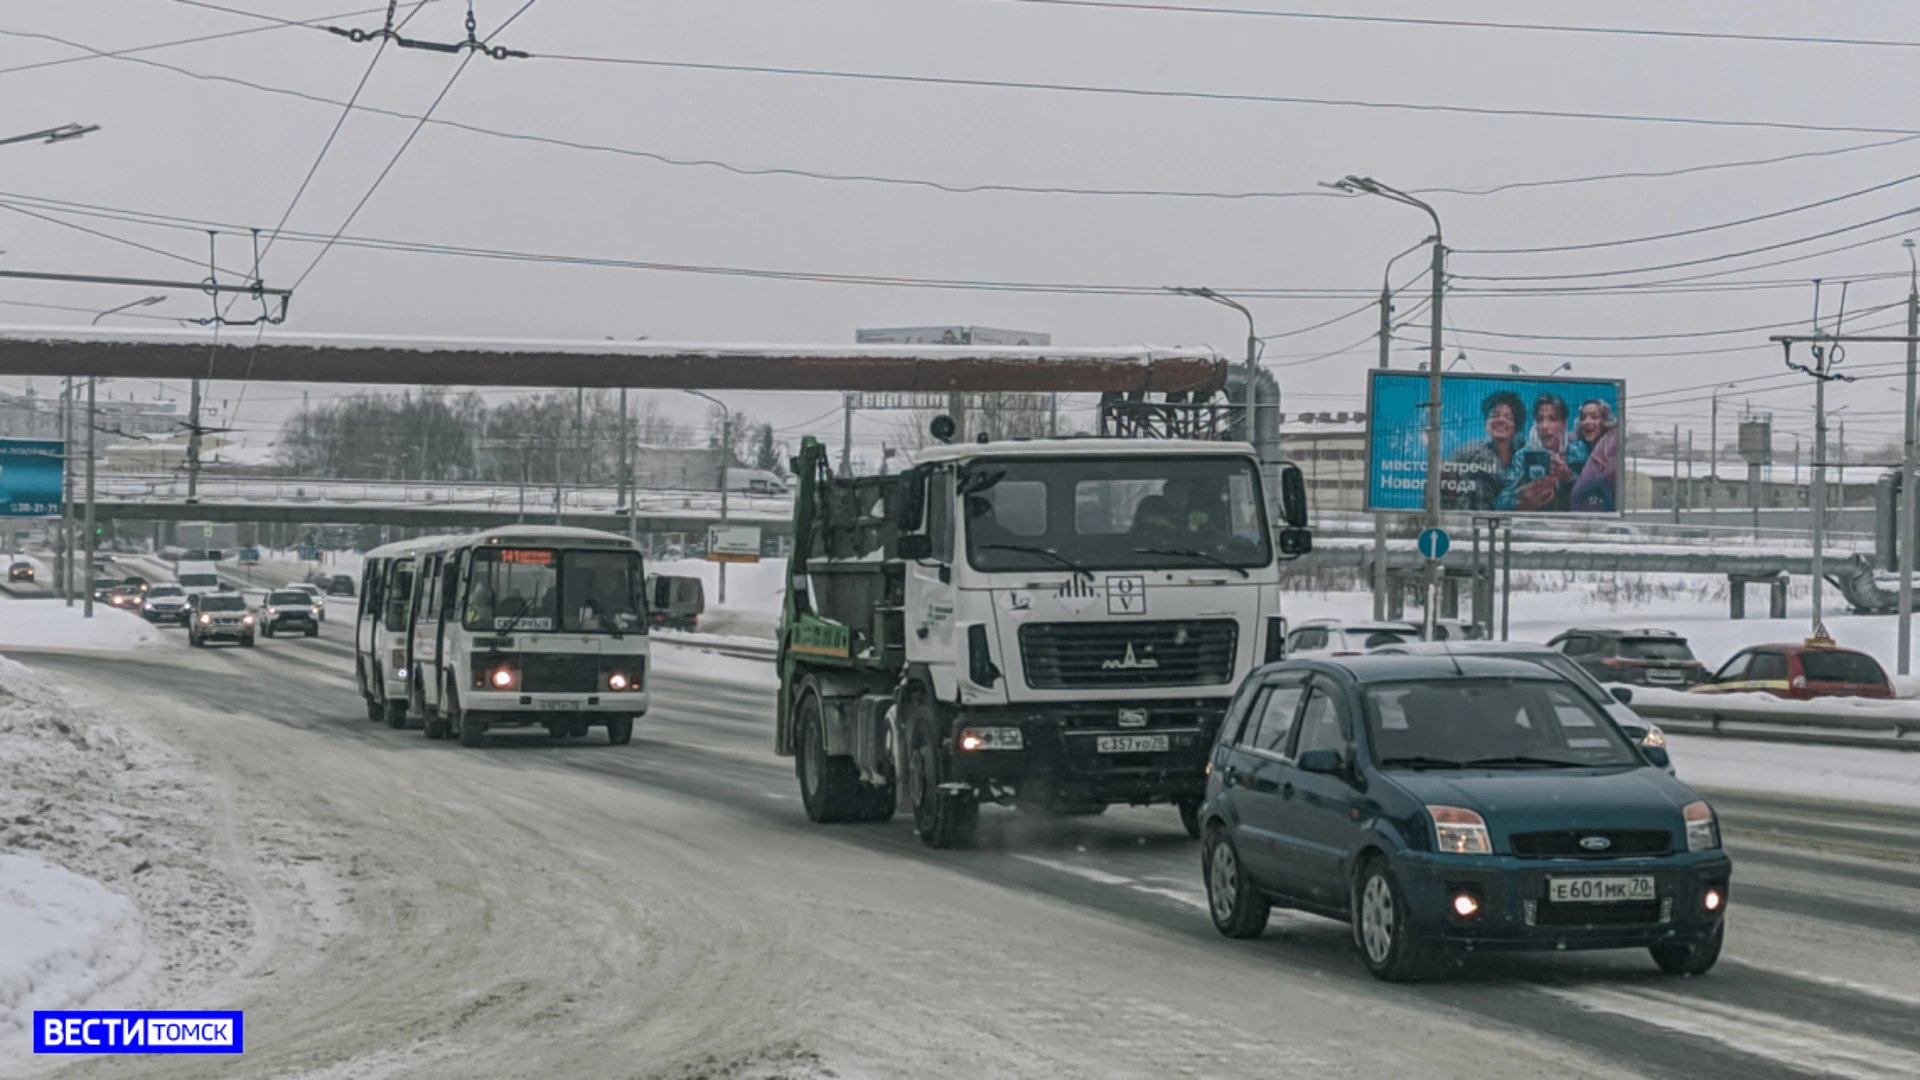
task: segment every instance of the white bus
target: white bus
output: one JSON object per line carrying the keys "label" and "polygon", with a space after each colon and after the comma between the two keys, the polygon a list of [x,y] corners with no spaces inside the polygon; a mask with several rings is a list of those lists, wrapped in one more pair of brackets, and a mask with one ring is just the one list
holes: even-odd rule
{"label": "white bus", "polygon": [[388,722],[393,723],[392,691],[403,689],[399,727],[414,719],[430,738],[458,737],[463,746],[478,746],[489,728],[543,725],[554,738],[583,735],[592,726],[603,726],[614,746],[630,742],[634,719],[645,713],[648,646],[643,563],[637,547],[625,537],[600,531],[552,526],[510,526],[464,536],[425,539],[368,554],[387,559],[384,611],[370,640],[388,651],[363,654],[361,667],[381,670]]}
{"label": "white bus", "polygon": [[396,729],[406,726],[409,696],[408,646],[411,635],[411,603],[417,552],[432,540],[408,540],[377,547],[365,554],[354,635],[356,658],[356,684],[366,703],[369,720],[384,721]]}

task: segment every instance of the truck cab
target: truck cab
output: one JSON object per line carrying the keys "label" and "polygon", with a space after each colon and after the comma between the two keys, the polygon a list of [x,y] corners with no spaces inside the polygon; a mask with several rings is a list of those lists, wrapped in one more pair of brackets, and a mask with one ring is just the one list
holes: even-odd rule
{"label": "truck cab", "polygon": [[[1252,446],[1226,442],[1081,438],[953,445],[922,452],[914,469],[900,477],[832,480],[805,446],[797,465],[796,550],[781,636],[782,706],[778,749],[795,755],[803,797],[816,820],[890,815],[897,794],[928,844],[951,847],[969,842],[980,803],[996,802],[1048,814],[1090,813],[1115,803],[1176,805],[1191,832],[1204,786],[1206,757],[1234,689],[1250,670],[1277,656],[1284,637],[1275,529]],[[1292,553],[1308,544],[1300,530],[1284,530]]]}

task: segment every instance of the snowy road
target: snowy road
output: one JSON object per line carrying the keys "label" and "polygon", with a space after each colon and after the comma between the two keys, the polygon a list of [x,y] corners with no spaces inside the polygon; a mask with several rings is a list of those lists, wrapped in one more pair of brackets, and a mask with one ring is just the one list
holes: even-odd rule
{"label": "snowy road", "polygon": [[1285,913],[1253,944],[1219,939],[1205,916],[1195,850],[1170,810],[1122,811],[1061,825],[990,811],[975,852],[928,852],[904,824],[818,828],[803,819],[789,763],[770,754],[771,693],[761,687],[684,673],[663,645],[651,712],[628,747],[502,734],[478,752],[369,723],[350,685],[351,647],[335,636],[200,652],[177,643],[125,657],[11,654],[123,705],[140,726],[207,764],[225,796],[211,809],[242,850],[259,811],[308,824],[307,848],[340,882],[337,910],[322,913],[233,868],[265,933],[194,1001],[151,1001],[146,1007],[233,1007],[247,1010],[249,1052],[237,1061],[159,1058],[79,1061],[59,1076],[405,1076],[884,1077],[1449,1076],[1904,1077],[1920,1075],[1920,810],[1851,808],[1759,793],[1716,794],[1736,868],[1729,959],[1705,979],[1665,979],[1642,952],[1483,958],[1446,982],[1402,988],[1376,984],[1353,957],[1344,926]]}

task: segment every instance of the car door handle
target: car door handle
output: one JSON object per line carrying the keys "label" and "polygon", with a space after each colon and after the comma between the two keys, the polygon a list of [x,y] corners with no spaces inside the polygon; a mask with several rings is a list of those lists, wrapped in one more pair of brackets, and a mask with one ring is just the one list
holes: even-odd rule
{"label": "car door handle", "polygon": [[1294,794],[1294,786],[1289,782],[1281,786],[1281,792],[1283,799],[1291,799]]}
{"label": "car door handle", "polygon": [[1229,787],[1236,786],[1240,774],[1237,770],[1231,767],[1225,767],[1222,771],[1222,787]]}

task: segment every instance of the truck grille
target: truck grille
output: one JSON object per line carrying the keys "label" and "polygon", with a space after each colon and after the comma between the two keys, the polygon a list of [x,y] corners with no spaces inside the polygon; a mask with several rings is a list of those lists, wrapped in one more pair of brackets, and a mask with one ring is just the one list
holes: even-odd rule
{"label": "truck grille", "polygon": [[1020,627],[1019,641],[1027,685],[1037,689],[1108,688],[1223,685],[1233,680],[1238,626],[1232,619],[1143,622],[1036,623]]}
{"label": "truck grille", "polygon": [[[1585,858],[1610,858],[1668,854],[1671,850],[1672,834],[1665,830],[1602,830],[1568,830],[1520,833],[1511,835],[1510,842],[1513,853],[1520,857]],[[1582,846],[1581,841],[1588,837],[1602,837],[1610,843],[1601,850],[1592,850]]]}

